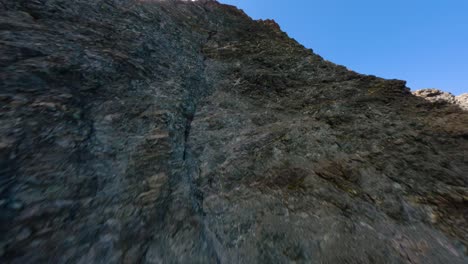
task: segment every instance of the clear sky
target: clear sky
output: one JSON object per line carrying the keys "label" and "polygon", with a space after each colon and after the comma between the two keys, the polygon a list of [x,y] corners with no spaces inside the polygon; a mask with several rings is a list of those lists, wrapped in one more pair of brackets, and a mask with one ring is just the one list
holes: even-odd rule
{"label": "clear sky", "polygon": [[237,6],[255,19],[273,18],[288,35],[326,59],[361,73],[371,74],[386,78],[402,79],[408,81],[408,87],[414,90],[425,88],[438,88],[457,95],[468,92],[468,0],[220,0],[220,2]]}

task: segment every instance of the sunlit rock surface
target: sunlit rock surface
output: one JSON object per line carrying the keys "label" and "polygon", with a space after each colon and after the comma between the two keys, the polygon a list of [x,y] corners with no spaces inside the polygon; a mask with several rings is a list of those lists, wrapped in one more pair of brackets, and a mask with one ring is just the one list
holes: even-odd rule
{"label": "sunlit rock surface", "polygon": [[287,36],[273,20],[254,21],[238,9],[212,1],[50,0],[0,0],[0,263],[422,263],[467,263],[468,227],[468,114],[455,104],[431,102],[411,94],[404,82],[363,75],[326,61]]}
{"label": "sunlit rock surface", "polygon": [[415,95],[423,98],[431,102],[441,104],[454,104],[465,110],[468,110],[468,93],[463,94],[458,96],[454,96],[453,94],[436,89],[421,89],[423,90],[418,90],[412,93]]}

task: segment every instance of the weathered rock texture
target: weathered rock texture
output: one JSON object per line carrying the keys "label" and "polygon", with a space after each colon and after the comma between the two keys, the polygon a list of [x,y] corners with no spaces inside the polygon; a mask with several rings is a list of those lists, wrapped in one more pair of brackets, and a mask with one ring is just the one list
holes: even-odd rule
{"label": "weathered rock texture", "polygon": [[453,94],[436,89],[421,89],[423,90],[418,90],[412,93],[415,95],[423,98],[431,102],[441,104],[455,104],[459,106],[461,108],[465,110],[468,110],[468,93],[463,94],[458,96],[454,96]]}
{"label": "weathered rock texture", "polygon": [[325,60],[288,37],[274,21],[253,21],[238,9],[212,1],[52,0],[0,0],[0,263],[422,263],[467,263],[468,227],[468,114],[455,105],[432,103],[411,94],[403,81],[389,80],[359,74]]}

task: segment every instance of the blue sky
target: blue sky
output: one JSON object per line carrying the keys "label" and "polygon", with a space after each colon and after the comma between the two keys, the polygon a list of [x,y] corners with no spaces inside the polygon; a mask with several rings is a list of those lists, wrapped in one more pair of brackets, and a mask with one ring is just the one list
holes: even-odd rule
{"label": "blue sky", "polygon": [[386,78],[396,78],[408,81],[408,86],[414,90],[425,88],[439,88],[457,95],[468,92],[468,0],[321,0],[220,0],[220,2],[238,6],[254,19],[274,18],[287,34],[326,59],[361,73],[371,74]]}

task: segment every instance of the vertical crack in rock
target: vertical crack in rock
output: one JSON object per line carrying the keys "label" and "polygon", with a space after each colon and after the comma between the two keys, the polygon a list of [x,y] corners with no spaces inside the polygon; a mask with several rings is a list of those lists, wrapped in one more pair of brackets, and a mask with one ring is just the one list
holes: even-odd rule
{"label": "vertical crack in rock", "polygon": [[192,122],[194,117],[194,113],[190,113],[188,117],[187,118],[184,133],[184,145],[183,158],[184,162],[186,160],[188,144],[189,135],[190,135],[191,124]]}
{"label": "vertical crack in rock", "polygon": [[[156,236],[152,240],[146,253],[145,262],[151,263],[160,261],[170,263],[185,263],[189,262],[212,263],[219,263],[220,259],[213,245],[212,238],[206,234],[205,222],[203,218],[202,204],[203,198],[195,183],[195,176],[198,172],[198,163],[191,153],[189,140],[190,136],[192,123],[194,120],[199,102],[211,92],[210,84],[207,80],[206,71],[207,64],[203,49],[216,33],[216,31],[210,31],[204,41],[202,41],[199,48],[200,52],[202,69],[198,69],[200,80],[198,84],[190,84],[190,86],[182,116],[185,120],[182,145],[183,149],[181,168],[170,182],[170,187],[171,193],[168,197],[170,201],[166,205],[168,210],[165,214],[164,224],[155,232]],[[168,248],[167,244],[175,244],[178,248]],[[204,9],[206,13],[208,9]]]}

